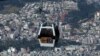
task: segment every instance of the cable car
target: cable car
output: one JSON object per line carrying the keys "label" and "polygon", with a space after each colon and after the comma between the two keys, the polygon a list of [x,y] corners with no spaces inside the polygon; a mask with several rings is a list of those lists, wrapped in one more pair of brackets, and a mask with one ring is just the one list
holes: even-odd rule
{"label": "cable car", "polygon": [[40,27],[38,34],[38,39],[40,46],[45,47],[54,47],[58,41],[59,39],[59,33],[58,26],[55,26],[54,24],[44,23],[46,24],[41,24]]}

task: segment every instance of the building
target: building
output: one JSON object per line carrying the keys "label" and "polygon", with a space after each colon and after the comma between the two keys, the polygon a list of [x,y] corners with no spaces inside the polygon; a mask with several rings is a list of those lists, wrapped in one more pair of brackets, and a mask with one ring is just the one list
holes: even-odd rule
{"label": "building", "polygon": [[72,1],[63,1],[63,5],[64,9],[69,10],[78,10],[78,6],[76,2]]}

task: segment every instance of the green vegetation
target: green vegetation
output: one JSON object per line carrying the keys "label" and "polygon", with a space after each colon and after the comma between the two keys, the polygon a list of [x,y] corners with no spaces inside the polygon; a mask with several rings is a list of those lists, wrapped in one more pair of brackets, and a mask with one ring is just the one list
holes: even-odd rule
{"label": "green vegetation", "polygon": [[16,6],[10,5],[6,5],[3,10],[0,11],[0,13],[6,14],[13,13],[18,13],[20,9],[21,8]]}

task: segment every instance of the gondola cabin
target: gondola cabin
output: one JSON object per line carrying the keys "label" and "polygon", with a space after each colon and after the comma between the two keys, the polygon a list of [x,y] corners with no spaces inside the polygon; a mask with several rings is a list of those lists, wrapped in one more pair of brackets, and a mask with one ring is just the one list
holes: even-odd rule
{"label": "gondola cabin", "polygon": [[41,24],[40,27],[38,34],[38,39],[40,46],[47,47],[54,47],[55,45],[58,41],[59,37],[59,33],[58,26],[56,26],[53,24]]}

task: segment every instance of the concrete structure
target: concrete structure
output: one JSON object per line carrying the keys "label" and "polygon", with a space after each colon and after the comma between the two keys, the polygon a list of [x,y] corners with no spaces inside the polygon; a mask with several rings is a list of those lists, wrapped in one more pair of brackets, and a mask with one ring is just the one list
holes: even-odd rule
{"label": "concrete structure", "polygon": [[63,5],[64,9],[71,10],[78,10],[77,3],[76,3],[73,1],[63,1]]}

